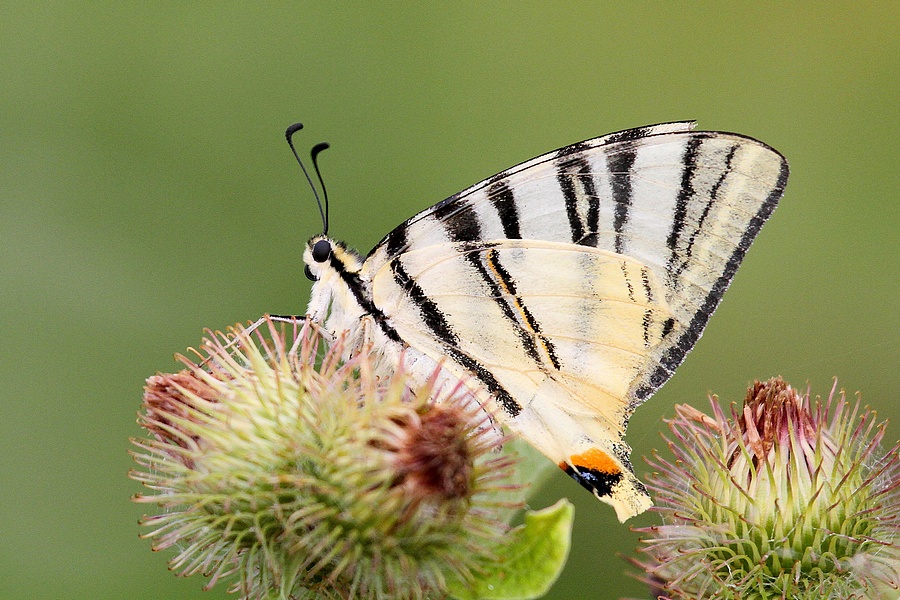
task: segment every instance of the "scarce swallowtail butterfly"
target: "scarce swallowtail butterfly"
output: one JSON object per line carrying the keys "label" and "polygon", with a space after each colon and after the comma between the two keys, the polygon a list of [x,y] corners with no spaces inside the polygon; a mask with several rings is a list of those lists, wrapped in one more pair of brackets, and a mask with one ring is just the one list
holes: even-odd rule
{"label": "scarce swallowtail butterfly", "polygon": [[304,252],[307,275],[314,281],[307,315],[353,349],[371,343],[387,365],[402,366],[416,382],[424,382],[439,368],[448,381],[462,381],[501,424],[536,448],[601,500],[613,506],[622,522],[652,506],[646,488],[634,475],[624,434],[631,413],[665,383],[695,344],[751,244],[782,195],[788,176],[787,162],[777,151],[752,138],[726,132],[692,131],[694,122],[675,122],[626,130],[568,146],[512,167],[426,209],[389,232],[364,258],[326,233],[310,238]]}

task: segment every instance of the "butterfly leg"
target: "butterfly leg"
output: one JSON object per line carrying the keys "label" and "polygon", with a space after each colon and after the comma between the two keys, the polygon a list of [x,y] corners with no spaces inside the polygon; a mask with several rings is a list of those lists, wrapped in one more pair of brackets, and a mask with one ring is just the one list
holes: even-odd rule
{"label": "butterfly leg", "polygon": [[229,348],[235,344],[243,336],[249,336],[261,326],[268,321],[273,322],[280,322],[292,324],[297,324],[307,320],[309,316],[285,315],[264,315],[238,333],[233,340],[224,346],[225,349]]}

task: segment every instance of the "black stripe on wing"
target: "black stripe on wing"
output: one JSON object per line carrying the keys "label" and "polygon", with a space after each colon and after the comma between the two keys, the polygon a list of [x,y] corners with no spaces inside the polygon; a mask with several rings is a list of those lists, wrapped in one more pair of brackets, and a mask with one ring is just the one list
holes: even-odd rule
{"label": "black stripe on wing", "polygon": [[513,191],[504,179],[498,179],[488,188],[488,197],[499,218],[506,238],[509,239],[521,239],[521,235],[519,225],[519,212]]}
{"label": "black stripe on wing", "polygon": [[499,382],[487,368],[460,349],[458,336],[446,319],[444,314],[405,270],[399,259],[391,261],[391,268],[395,281],[408,295],[413,302],[418,307],[424,323],[443,346],[450,357],[480,381],[510,417],[516,417],[523,408]]}
{"label": "black stripe on wing", "polygon": [[496,250],[489,250],[485,256],[485,262],[497,276],[500,284],[512,300],[524,323],[520,325],[513,314],[507,314],[507,317],[513,325],[519,326],[520,338],[523,342],[527,341],[526,349],[528,353],[542,369],[546,371],[543,361],[534,348],[535,339],[539,339],[553,366],[558,371],[561,367],[554,344],[543,334],[541,325],[519,295],[517,291],[517,287],[514,279],[500,262]]}
{"label": "black stripe on wing", "polygon": [[624,238],[623,234],[629,218],[629,212],[633,201],[632,190],[632,170],[637,154],[633,141],[628,143],[622,150],[610,154],[607,159],[613,199],[615,203],[613,227],[616,235],[614,244],[614,248],[617,253],[624,253]]}
{"label": "black stripe on wing", "polygon": [[[520,341],[526,353],[540,369],[547,369],[538,347],[536,337],[540,339],[554,367],[558,369],[559,365],[552,343],[540,334],[540,327],[521,298],[516,295],[514,282],[496,258],[493,263],[479,252],[464,252],[467,263],[478,275],[487,288],[489,294],[500,309],[508,324],[515,326]],[[455,242],[462,243],[482,241],[481,226],[478,216],[471,207],[464,206],[454,209],[452,213],[442,214],[445,209],[441,209],[434,214],[445,228],[450,239]],[[519,327],[519,319],[517,315],[522,317],[528,328]],[[510,189],[508,199],[515,202]]]}
{"label": "black stripe on wing", "polygon": [[697,169],[698,150],[704,138],[697,136],[689,139],[686,145],[682,160],[683,166],[681,184],[676,198],[671,230],[667,239],[667,245],[671,253],[668,262],[667,271],[671,274],[672,266],[679,255],[679,241],[687,216],[687,208],[696,194],[694,186],[694,179]]}
{"label": "black stripe on wing", "polygon": [[[561,161],[558,165],[556,175],[560,190],[563,196],[571,233],[571,241],[576,244],[594,247],[597,245],[597,233],[599,226],[600,201],[596,191],[594,175],[588,162],[583,156],[575,156]],[[579,206],[583,203],[582,198],[586,199],[587,205],[587,214],[583,216],[579,211]]]}
{"label": "black stripe on wing", "polygon": [[[711,189],[706,203],[694,229],[689,237],[681,258],[679,259],[677,247],[677,240],[670,240],[669,247],[672,251],[667,269],[670,283],[677,281],[689,263],[693,255],[693,249],[697,236],[703,227],[708,216],[713,206],[718,199],[718,193],[721,187],[732,171],[732,165],[733,159],[740,145],[736,143],[729,151],[725,159],[725,168]],[[679,260],[679,265],[675,266],[675,260]]]}
{"label": "black stripe on wing", "polygon": [[708,321],[728,287],[745,255],[762,226],[775,209],[785,189],[789,173],[788,163],[783,160],[778,180],[770,193],[748,225],[741,239],[706,298],[676,342],[660,357],[658,366],[645,378],[645,382],[633,392],[633,407],[643,402],[668,380],[700,337]]}
{"label": "black stripe on wing", "polygon": [[[369,252],[368,257],[373,256],[379,249],[385,248],[387,260],[406,250],[406,233],[411,225],[423,219],[453,212],[460,205],[460,201],[481,190],[524,170],[549,162],[562,160],[572,155],[620,144],[625,144],[633,147],[637,141],[659,135],[689,134],[695,125],[695,121],[681,121],[664,123],[625,130],[582,141],[533,158],[501,172],[441,201],[413,216],[388,234]],[[612,150],[609,154],[615,154],[619,150]]]}

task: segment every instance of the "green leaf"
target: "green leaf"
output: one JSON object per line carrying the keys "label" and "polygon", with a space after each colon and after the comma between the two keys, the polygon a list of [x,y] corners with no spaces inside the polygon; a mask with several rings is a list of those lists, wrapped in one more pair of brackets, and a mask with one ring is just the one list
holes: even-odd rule
{"label": "green leaf", "polygon": [[574,507],[568,500],[562,499],[551,507],[538,511],[530,511],[525,514],[523,525],[511,531],[497,550],[500,560],[486,569],[470,586],[456,580],[450,586],[450,591],[458,600],[529,600],[543,596],[557,579],[567,558],[570,546]]}

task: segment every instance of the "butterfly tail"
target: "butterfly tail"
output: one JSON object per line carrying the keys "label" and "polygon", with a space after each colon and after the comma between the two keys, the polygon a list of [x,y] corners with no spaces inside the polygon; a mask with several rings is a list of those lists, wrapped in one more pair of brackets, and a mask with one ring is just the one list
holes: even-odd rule
{"label": "butterfly tail", "polygon": [[635,476],[629,458],[631,449],[623,439],[625,429],[624,416],[611,420],[596,412],[574,411],[573,407],[579,406],[583,401],[572,397],[571,390],[548,378],[538,389],[541,401],[528,402],[520,414],[507,421],[508,426],[517,434],[553,461],[564,471],[598,498],[615,509],[618,519],[622,522],[647,510],[652,504],[646,488]]}
{"label": "butterfly tail", "polygon": [[629,461],[619,459],[608,451],[592,445],[582,452],[568,456],[564,462],[560,462],[559,466],[578,483],[591,492],[599,499],[613,507],[620,522],[644,512],[653,505],[645,486],[635,476]]}

